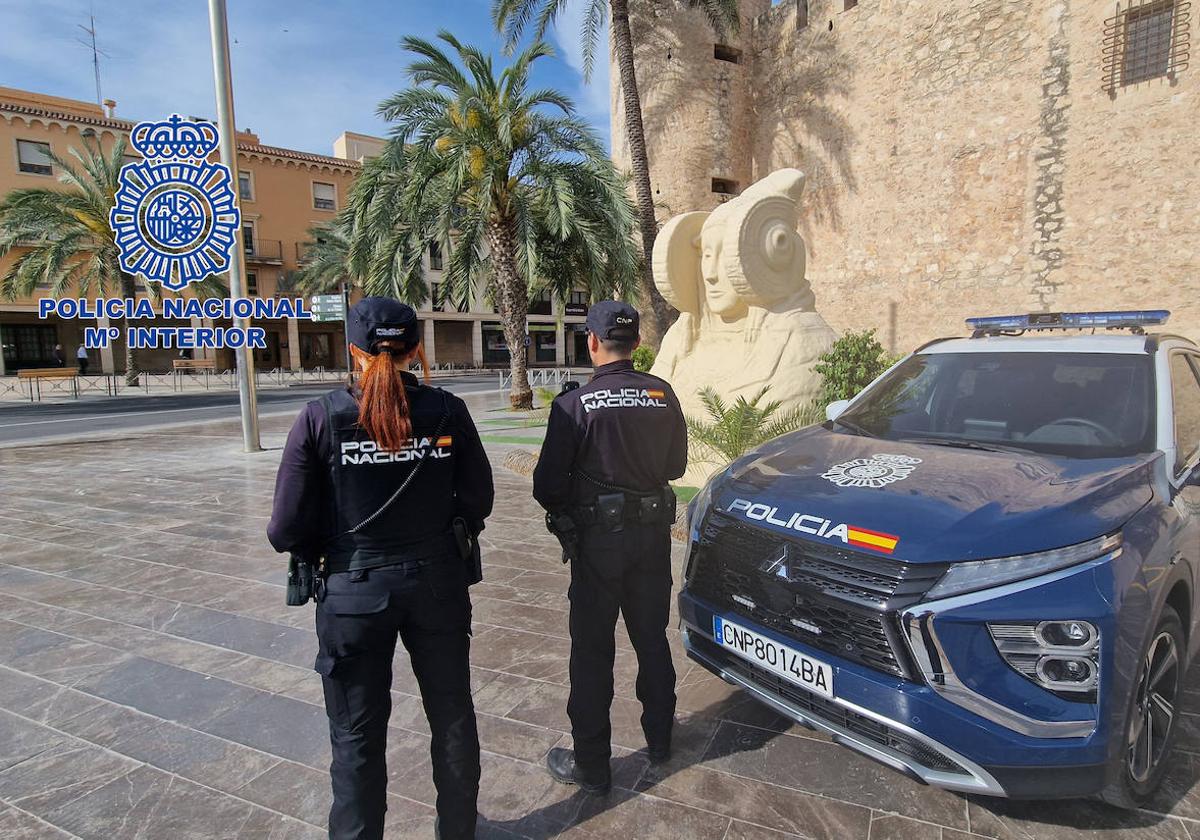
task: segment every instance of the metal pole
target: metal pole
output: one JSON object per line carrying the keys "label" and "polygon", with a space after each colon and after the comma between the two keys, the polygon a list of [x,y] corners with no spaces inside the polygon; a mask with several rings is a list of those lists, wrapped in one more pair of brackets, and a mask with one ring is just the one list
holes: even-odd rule
{"label": "metal pole", "polygon": [[341,287],[341,291],[344,311],[343,318],[343,335],[345,347],[347,373],[348,377],[353,375],[352,360],[348,336],[349,293],[346,283],[342,280]]}
{"label": "metal pole", "polygon": [[[234,197],[240,207],[240,197],[228,32],[225,0],[209,0],[209,11],[221,160],[230,170]],[[249,349],[245,346],[235,349],[240,410],[245,452],[261,452],[253,358]],[[231,250],[229,275],[231,296],[235,298],[245,297],[244,250],[239,240]],[[244,331],[249,327],[249,319],[233,318],[233,326]]]}

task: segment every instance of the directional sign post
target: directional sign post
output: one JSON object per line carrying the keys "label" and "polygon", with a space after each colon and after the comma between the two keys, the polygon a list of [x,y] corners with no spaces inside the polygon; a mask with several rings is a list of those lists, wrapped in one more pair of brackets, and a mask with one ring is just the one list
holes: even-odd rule
{"label": "directional sign post", "polygon": [[313,320],[323,322],[345,320],[345,307],[343,294],[330,294],[328,295],[316,295],[311,297],[311,309]]}

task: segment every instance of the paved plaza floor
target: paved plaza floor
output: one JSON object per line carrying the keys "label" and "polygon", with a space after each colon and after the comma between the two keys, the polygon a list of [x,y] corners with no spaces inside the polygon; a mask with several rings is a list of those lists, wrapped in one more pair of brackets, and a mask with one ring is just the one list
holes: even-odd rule
{"label": "paved plaza floor", "polygon": [[[314,658],[313,609],[284,606],[283,563],[265,541],[275,468],[289,417],[264,421],[265,454],[244,455],[234,422],[137,432],[122,439],[0,449],[0,838],[82,838],[170,840],[189,838],[319,838],[329,803],[327,730]],[[781,840],[798,837],[838,840],[998,840],[1105,837],[1200,839],[1200,682],[1194,680],[1174,770],[1150,809],[1126,814],[1093,802],[1007,803],[926,788],[765,710],[685,659],[676,632],[671,633],[680,680],[676,754],[668,766],[651,768],[644,759],[634,691],[635,660],[625,637],[619,637],[614,725],[616,790],[606,798],[589,798],[551,781],[542,770],[543,756],[555,744],[567,744],[567,573],[530,497],[528,480],[498,466],[512,442],[494,442],[498,503],[485,535],[485,582],[474,588],[473,682],[483,749],[480,836],[708,840]],[[433,817],[427,730],[412,673],[402,652],[397,658],[389,757],[388,838],[432,838]],[[501,419],[476,400],[477,418]]]}

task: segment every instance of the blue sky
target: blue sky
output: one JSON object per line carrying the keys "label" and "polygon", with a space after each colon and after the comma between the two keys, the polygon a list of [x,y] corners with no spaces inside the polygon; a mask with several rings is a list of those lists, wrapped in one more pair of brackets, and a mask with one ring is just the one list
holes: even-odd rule
{"label": "blue sky", "polygon": [[[453,31],[462,41],[488,47],[503,61],[489,13],[491,0],[342,0],[228,0],[237,126],[255,131],[264,143],[329,154],[334,138],[344,130],[383,135],[388,127],[374,115],[379,100],[405,85],[406,55],[397,44],[404,35],[431,37],[444,28]],[[100,59],[103,96],[118,101],[117,114],[129,119],[161,118],[174,112],[198,116],[215,116],[207,0],[37,0],[0,0],[0,85],[91,101],[96,100],[90,49],[77,41],[89,38],[80,28],[94,10],[99,47],[109,55]],[[589,85],[582,81],[578,37],[582,0],[573,0],[552,39],[558,55],[540,61],[535,81],[567,92],[608,145],[608,69],[602,62]]]}

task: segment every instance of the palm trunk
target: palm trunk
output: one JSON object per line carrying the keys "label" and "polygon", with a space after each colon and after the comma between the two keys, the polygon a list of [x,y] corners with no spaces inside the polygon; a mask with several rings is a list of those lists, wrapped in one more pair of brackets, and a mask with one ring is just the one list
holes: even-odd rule
{"label": "palm trunk", "polygon": [[[130,323],[126,317],[123,321],[124,333],[126,338],[125,357],[125,382],[128,387],[137,387],[139,383],[140,367],[138,363],[138,352],[129,346],[128,340]],[[128,299],[134,299],[136,295],[135,277],[122,271],[120,277],[121,294]]]}
{"label": "palm trunk", "polygon": [[635,73],[633,46],[629,18],[628,0],[610,0],[613,40],[623,98],[626,130],[638,211],[643,256],[640,283],[642,317],[641,324],[643,342],[657,350],[663,335],[678,313],[667,303],[654,284],[651,261],[657,230],[640,100]]}
{"label": "palm trunk", "polygon": [[497,294],[500,319],[510,354],[510,368],[511,376],[510,405],[513,410],[528,410],[532,408],[532,393],[527,372],[525,340],[528,309],[528,289],[517,268],[513,225],[510,219],[500,218],[488,221],[486,235]]}

